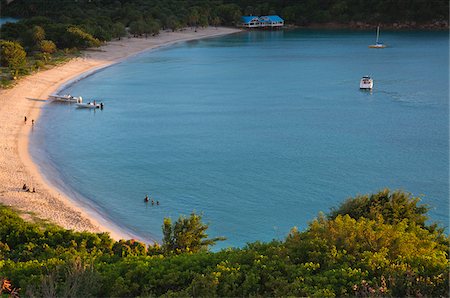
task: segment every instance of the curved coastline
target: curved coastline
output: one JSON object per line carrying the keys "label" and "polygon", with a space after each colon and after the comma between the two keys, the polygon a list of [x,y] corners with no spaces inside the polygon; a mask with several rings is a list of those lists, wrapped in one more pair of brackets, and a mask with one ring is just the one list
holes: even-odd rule
{"label": "curved coastline", "polygon": [[[39,123],[38,119],[43,106],[47,101],[42,99],[46,99],[50,93],[60,92],[72,84],[105,68],[121,62],[128,58],[147,51],[181,42],[219,36],[239,32],[239,29],[221,27],[217,28],[208,28],[195,30],[187,29],[177,32],[162,32],[159,36],[146,39],[142,38],[127,38],[117,41],[110,42],[95,51],[85,51],[82,57],[74,59],[60,66],[31,75],[22,79],[14,88],[0,91],[0,203],[14,208],[24,212],[23,217],[30,218],[29,213],[32,213],[39,218],[48,220],[65,228],[79,231],[102,232],[109,232],[112,238],[117,240],[134,238],[149,243],[154,242],[150,239],[144,239],[120,227],[92,208],[76,199],[47,179],[33,160],[30,153],[30,139],[33,129],[39,129]],[[30,187],[36,187],[36,194],[23,191],[21,186],[25,183]],[[32,119],[36,120],[34,127],[30,123]],[[29,119],[24,123],[24,115]]]}

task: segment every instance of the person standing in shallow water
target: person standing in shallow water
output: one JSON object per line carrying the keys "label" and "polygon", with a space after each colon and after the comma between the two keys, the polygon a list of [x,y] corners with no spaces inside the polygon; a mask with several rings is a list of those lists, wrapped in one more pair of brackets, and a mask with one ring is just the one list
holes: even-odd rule
{"label": "person standing in shallow water", "polygon": [[144,199],[144,202],[148,203],[149,201],[148,195],[146,195]]}

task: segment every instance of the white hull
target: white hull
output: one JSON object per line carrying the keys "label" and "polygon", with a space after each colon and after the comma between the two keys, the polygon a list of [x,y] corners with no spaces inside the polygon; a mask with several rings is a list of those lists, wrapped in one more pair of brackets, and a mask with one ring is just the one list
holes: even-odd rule
{"label": "white hull", "polygon": [[360,82],[360,89],[372,89],[373,87],[373,79],[369,78],[362,78]]}
{"label": "white hull", "polygon": [[81,103],[82,101],[82,97],[76,97],[69,95],[59,95],[53,94],[48,97],[54,101],[62,102],[77,103]]}
{"label": "white hull", "polygon": [[382,44],[376,44],[374,45],[369,45],[369,48],[381,48],[379,49],[383,48],[386,48],[386,45]]}
{"label": "white hull", "polygon": [[79,99],[68,99],[58,98],[54,98],[53,101],[64,102],[75,103],[79,102]]}
{"label": "white hull", "polygon": [[85,103],[77,103],[77,107],[79,108],[83,108],[94,109],[101,108],[102,106],[101,104]]}

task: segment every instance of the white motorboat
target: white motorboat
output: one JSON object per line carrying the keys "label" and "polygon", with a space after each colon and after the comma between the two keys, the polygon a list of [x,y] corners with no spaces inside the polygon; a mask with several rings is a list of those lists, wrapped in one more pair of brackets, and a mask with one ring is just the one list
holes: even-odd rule
{"label": "white motorboat", "polygon": [[52,94],[48,97],[54,101],[74,103],[82,103],[82,96],[76,97],[69,94],[62,95]]}
{"label": "white motorboat", "polygon": [[89,102],[87,103],[78,103],[76,104],[78,108],[85,108],[92,109],[96,109],[98,108],[103,109],[103,103]]}
{"label": "white motorboat", "polygon": [[373,80],[372,78],[368,76],[363,76],[360,82],[360,89],[372,89],[373,87]]}

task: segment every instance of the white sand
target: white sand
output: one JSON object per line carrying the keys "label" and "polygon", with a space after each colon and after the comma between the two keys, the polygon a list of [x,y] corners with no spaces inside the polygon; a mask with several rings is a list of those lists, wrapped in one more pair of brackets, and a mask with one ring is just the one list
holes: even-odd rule
{"label": "white sand", "polygon": [[[47,99],[49,94],[56,92],[62,85],[78,79],[88,73],[118,62],[123,59],[143,51],[179,42],[234,33],[240,31],[236,29],[211,27],[195,31],[190,29],[177,32],[162,32],[158,37],[125,39],[111,42],[97,50],[84,52],[82,57],[74,59],[63,65],[25,77],[12,89],[0,90],[0,203],[25,212],[32,212],[39,218],[48,220],[65,228],[78,231],[109,232],[114,239],[131,238],[137,237],[121,229],[113,223],[106,220],[92,210],[86,210],[78,203],[44,180],[39,170],[32,160],[29,153],[29,137],[31,130],[39,128],[39,116],[41,109],[45,102],[27,99],[32,98]],[[32,188],[36,187],[36,193],[29,193],[22,190],[23,183]],[[30,125],[33,118],[35,122],[34,128]],[[29,119],[24,124],[24,115]],[[148,239],[141,239],[147,242],[152,242]]]}

